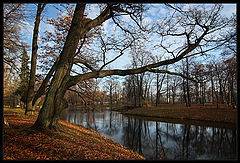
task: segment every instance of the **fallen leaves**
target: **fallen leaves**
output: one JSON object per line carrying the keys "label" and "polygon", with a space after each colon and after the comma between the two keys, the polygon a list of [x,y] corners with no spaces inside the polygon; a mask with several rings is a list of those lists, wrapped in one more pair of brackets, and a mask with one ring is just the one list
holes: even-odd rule
{"label": "fallen leaves", "polygon": [[222,109],[216,109],[216,105],[212,104],[205,104],[204,106],[199,104],[192,104],[192,106],[188,108],[183,104],[178,104],[174,105],[170,104],[162,104],[157,107],[151,107],[147,108],[141,107],[143,108],[137,108],[130,110],[126,111],[125,114],[133,115],[146,116],[151,117],[168,118],[183,119],[196,120],[205,121],[220,122],[236,124],[237,120],[237,111],[232,109],[228,107],[228,108],[222,105],[219,107]]}
{"label": "fallen leaves", "polygon": [[130,159],[143,159],[145,158],[134,152],[106,137],[92,130],[89,130],[82,126],[77,125],[64,121],[59,121],[59,130],[52,133],[39,132],[29,129],[33,124],[36,119],[36,115],[34,116],[26,116],[21,113],[16,112],[16,110],[10,109],[4,109],[4,118],[7,117],[9,124],[10,124],[8,128],[4,128],[4,143],[3,147],[4,151],[4,160],[62,160],[90,160],[95,159],[99,160]]}

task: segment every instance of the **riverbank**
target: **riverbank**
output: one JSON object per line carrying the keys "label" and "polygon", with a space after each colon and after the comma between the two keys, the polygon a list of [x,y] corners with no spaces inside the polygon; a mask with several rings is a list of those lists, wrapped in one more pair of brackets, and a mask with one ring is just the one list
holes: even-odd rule
{"label": "riverbank", "polygon": [[161,118],[161,120],[174,121],[175,123],[180,122],[194,121],[215,122],[229,124],[236,124],[237,120],[237,113],[236,109],[233,110],[232,108],[221,105],[220,105],[218,109],[217,106],[212,104],[208,104],[202,105],[198,104],[194,104],[190,107],[186,107],[185,105],[178,104],[174,105],[170,104],[160,104],[162,105],[148,107],[136,108],[125,111],[122,112],[125,114],[130,115],[147,117],[156,118]]}
{"label": "riverbank", "polygon": [[26,116],[23,109],[4,108],[4,119],[7,120],[7,125],[4,124],[3,147],[3,160],[35,160],[39,159],[44,160],[128,160],[145,159],[137,153],[132,151],[108,138],[92,130],[90,130],[82,126],[74,124],[65,121],[59,120],[59,131],[51,131],[39,132],[28,128],[32,126],[36,119],[39,112],[36,112],[32,115]]}

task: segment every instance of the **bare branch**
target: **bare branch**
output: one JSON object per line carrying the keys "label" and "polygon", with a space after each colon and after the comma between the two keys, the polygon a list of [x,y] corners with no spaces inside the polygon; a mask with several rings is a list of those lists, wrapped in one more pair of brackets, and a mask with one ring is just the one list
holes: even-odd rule
{"label": "bare branch", "polygon": [[126,76],[126,75],[143,73],[143,72],[147,71],[151,71],[152,68],[156,68],[157,67],[174,63],[180,60],[186,55],[196,48],[205,35],[206,35],[207,31],[205,31],[197,40],[194,44],[190,44],[187,49],[178,56],[175,58],[162,61],[144,66],[139,68],[122,70],[118,69],[112,70],[103,70],[95,72],[87,73],[81,75],[73,76],[71,78],[68,84],[70,86],[75,85],[78,81],[93,78],[101,78],[106,76],[115,75]]}
{"label": "bare branch", "polygon": [[127,33],[131,34],[132,38],[134,33],[135,35],[135,33],[128,31],[130,30],[125,29],[117,22],[116,21],[114,17],[112,17],[113,22],[122,30]]}
{"label": "bare branch", "polygon": [[120,54],[108,62],[106,63],[103,64],[105,65],[102,65],[100,69],[97,71],[100,71],[107,65],[113,62],[124,54],[123,52],[130,46],[131,46],[131,43],[132,44],[134,40],[132,40],[129,44],[129,45],[123,48],[124,49],[118,49],[120,50]]}
{"label": "bare branch", "polygon": [[92,71],[97,71],[89,64],[87,63],[90,63],[86,60],[85,60],[74,58],[73,61],[75,63],[80,63],[87,67],[88,68]]}
{"label": "bare branch", "polygon": [[185,78],[197,83],[198,83],[198,81],[192,78],[186,76],[180,73],[168,71],[169,70],[162,70],[153,69],[149,70],[149,72],[158,73],[168,73],[166,74],[181,76],[183,78]]}

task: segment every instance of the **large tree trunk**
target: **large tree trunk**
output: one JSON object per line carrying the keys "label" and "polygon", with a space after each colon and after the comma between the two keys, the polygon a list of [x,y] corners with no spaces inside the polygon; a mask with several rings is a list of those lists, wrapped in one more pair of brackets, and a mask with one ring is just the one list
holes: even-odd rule
{"label": "large tree trunk", "polygon": [[60,117],[62,110],[68,107],[68,103],[66,99],[64,97],[65,91],[66,93],[67,88],[66,86],[62,86],[62,88],[61,86],[59,90],[58,88],[57,94],[55,98],[54,105],[54,112],[52,118],[50,122],[49,128],[54,128],[56,129],[58,125],[58,121],[60,118]]}
{"label": "large tree trunk", "polygon": [[70,71],[72,67],[73,61],[73,57],[75,53],[75,48],[76,50],[80,38],[84,36],[84,32],[81,30],[84,29],[82,26],[83,23],[78,23],[83,21],[83,13],[85,8],[85,4],[80,4],[82,5],[77,5],[76,8],[73,18],[71,26],[63,49],[60,55],[60,59],[56,67],[56,71],[51,82],[49,89],[47,93],[46,98],[40,111],[38,118],[33,127],[43,130],[47,128],[56,128],[57,126],[57,122],[61,112],[64,107],[67,106],[65,101],[63,97],[65,93],[68,88],[67,84],[69,80],[70,75]]}
{"label": "large tree trunk", "polygon": [[36,74],[36,70],[37,52],[38,48],[37,41],[39,29],[40,21],[40,17],[43,10],[46,4],[38,4],[37,14],[35,20],[35,24],[33,33],[32,48],[31,66],[30,75],[30,79],[29,79],[27,95],[26,102],[25,115],[26,115],[28,111],[33,110],[32,104],[32,100],[34,95],[34,89]]}
{"label": "large tree trunk", "polygon": [[[49,90],[48,92],[45,100],[38,116],[38,118],[34,125],[35,128],[43,129],[48,128],[57,128],[57,120],[58,120],[62,110],[67,106],[65,101],[66,101],[63,97],[67,89],[65,85],[65,87],[63,86],[66,81],[61,81],[57,82],[56,80],[61,78],[61,75],[57,75],[57,77],[55,77],[55,81],[53,78],[54,85],[53,83],[52,86]],[[62,72],[63,75],[64,73],[64,71],[60,71],[58,72]],[[57,73],[60,74],[62,73]]]}
{"label": "large tree trunk", "polygon": [[[66,90],[72,85],[69,85],[70,77],[70,72],[72,67],[75,54],[78,44],[80,39],[84,37],[87,32],[93,28],[101,24],[106,20],[110,18],[109,14],[110,8],[108,7],[96,18],[94,20],[90,20],[83,17],[86,3],[78,3],[76,6],[71,25],[62,51],[60,55],[59,60],[55,63],[56,68],[53,69],[55,72],[52,79],[44,102],[37,119],[33,127],[42,130],[49,128],[57,128],[57,123],[60,116],[62,110],[67,107],[67,103],[64,97]],[[91,76],[86,75],[85,78],[91,78]],[[40,89],[44,91],[44,88]],[[94,76],[95,74],[97,72],[94,72]],[[41,90],[40,93],[41,95]]]}

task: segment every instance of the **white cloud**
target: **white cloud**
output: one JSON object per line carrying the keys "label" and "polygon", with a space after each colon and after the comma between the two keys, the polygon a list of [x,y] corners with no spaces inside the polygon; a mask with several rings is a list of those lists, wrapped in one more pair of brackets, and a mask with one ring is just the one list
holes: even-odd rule
{"label": "white cloud", "polygon": [[33,29],[33,25],[29,23],[26,21],[21,20],[22,25],[21,28],[21,32],[24,33],[28,33],[32,35]]}
{"label": "white cloud", "polygon": [[236,4],[223,4],[223,6],[224,6],[222,10],[222,14],[227,17],[233,16],[232,15],[233,13],[236,14]]}
{"label": "white cloud", "polygon": [[152,23],[154,21],[149,17],[145,17],[143,20],[143,25],[147,25]]}
{"label": "white cloud", "polygon": [[[23,21],[22,19],[21,24],[22,22],[21,29],[21,39],[28,45],[30,45],[30,49],[29,50],[31,51],[32,38],[33,34],[33,30],[34,26],[26,21]],[[30,54],[29,51],[28,54]]]}
{"label": "white cloud", "polygon": [[148,12],[149,14],[154,17],[155,16],[156,16],[159,11],[159,8],[158,8],[154,6],[152,7],[148,10]]}
{"label": "white cloud", "polygon": [[152,17],[159,17],[167,14],[167,10],[164,8],[164,4],[150,4],[150,7],[148,11],[148,15]]}
{"label": "white cloud", "polygon": [[54,28],[55,30],[54,26],[49,24],[42,21],[41,20],[40,27],[40,32],[42,33],[46,31],[50,32],[54,32]]}
{"label": "white cloud", "polygon": [[103,25],[103,30],[104,28],[105,34],[109,29],[109,20],[105,21],[102,25]]}
{"label": "white cloud", "polygon": [[89,4],[86,9],[87,17],[88,18],[94,19],[95,18],[100,14],[100,10],[98,4]]}
{"label": "white cloud", "polygon": [[128,15],[122,15],[121,17],[121,21],[128,22],[132,21],[131,20],[130,16]]}
{"label": "white cloud", "polygon": [[[34,25],[29,23],[26,21],[21,21],[23,25],[21,27],[22,39],[27,41],[26,43],[29,45],[31,45],[32,37],[33,37],[33,33]],[[39,42],[41,39],[41,37],[45,31],[52,32],[54,32],[54,27],[52,25],[45,23],[42,21],[40,23],[39,33],[38,40]]]}
{"label": "white cloud", "polygon": [[162,7],[161,7],[158,12],[159,13],[163,14],[161,15],[166,15],[168,11],[164,8]]}

